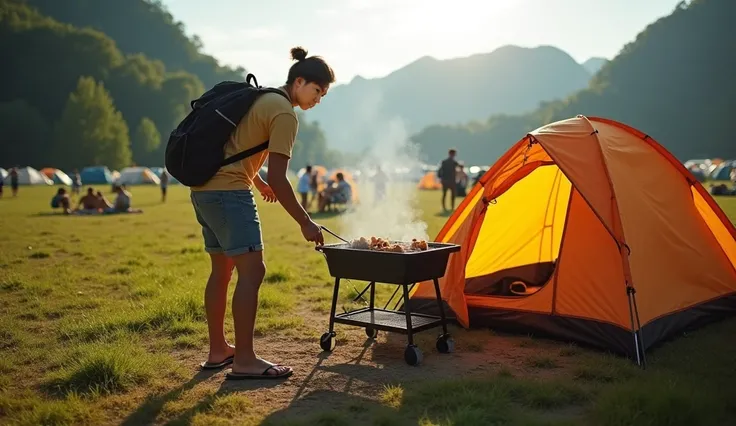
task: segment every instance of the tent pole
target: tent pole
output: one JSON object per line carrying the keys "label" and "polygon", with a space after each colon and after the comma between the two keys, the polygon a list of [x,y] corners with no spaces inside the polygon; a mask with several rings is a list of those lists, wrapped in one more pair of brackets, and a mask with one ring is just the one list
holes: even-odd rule
{"label": "tent pole", "polygon": [[635,296],[636,291],[632,286],[631,297],[633,303],[634,311],[636,319],[637,327],[639,331],[638,333],[641,350],[641,356],[643,364],[643,368],[646,369],[646,361],[645,348],[643,340],[643,336],[642,329],[639,317],[638,308]]}
{"label": "tent pole", "polygon": [[641,363],[639,347],[639,341],[638,339],[634,321],[634,311],[632,305],[632,297],[633,287],[628,286],[627,282],[627,297],[629,306],[631,326],[632,328],[632,333],[634,340],[636,355],[636,359],[637,365],[641,366]]}

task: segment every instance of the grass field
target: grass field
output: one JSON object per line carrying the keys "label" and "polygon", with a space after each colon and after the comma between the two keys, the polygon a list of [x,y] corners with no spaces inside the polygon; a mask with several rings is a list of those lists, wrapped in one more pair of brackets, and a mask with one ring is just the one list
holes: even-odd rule
{"label": "grass field", "polygon": [[[455,354],[441,355],[434,350],[434,332],[418,334],[418,343],[425,351],[425,363],[416,369],[403,363],[404,337],[381,333],[375,343],[368,342],[361,329],[337,326],[339,346],[329,355],[322,354],[317,339],[326,330],[333,282],[322,256],[302,240],[298,228],[278,205],[260,205],[268,271],[259,302],[257,351],[267,359],[292,365],[296,374],[284,382],[226,382],[222,371],[200,373],[197,365],[206,358],[206,327],[203,309],[203,289],[210,265],[184,187],[173,187],[167,204],[159,203],[157,188],[133,188],[135,206],[146,210],[141,216],[69,217],[49,214],[50,188],[22,188],[17,200],[6,195],[0,202],[0,424],[110,424],[431,425],[731,425],[736,415],[736,320],[720,322],[681,337],[648,353],[649,368],[643,372],[629,360],[567,344],[524,336],[511,336],[488,330],[453,330],[458,345]],[[438,192],[422,192],[417,200],[433,237],[447,218],[438,214]],[[339,306],[348,308],[361,283],[343,286]],[[736,220],[736,198],[718,200],[732,220]],[[318,218],[318,222],[340,231],[340,221],[335,217]],[[386,288],[378,294],[383,300],[392,289]],[[231,319],[225,327],[232,333]]]}

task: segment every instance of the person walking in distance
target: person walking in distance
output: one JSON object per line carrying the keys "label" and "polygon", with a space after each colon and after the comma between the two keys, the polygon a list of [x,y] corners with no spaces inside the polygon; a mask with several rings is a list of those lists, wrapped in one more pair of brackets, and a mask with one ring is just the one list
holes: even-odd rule
{"label": "person walking in distance", "polygon": [[454,211],[457,186],[456,179],[456,171],[459,163],[455,160],[456,154],[456,150],[451,148],[448,152],[448,158],[442,161],[437,173],[442,185],[442,205],[443,211],[447,212],[446,203],[446,197],[448,190],[450,193],[451,211]]}
{"label": "person walking in distance", "polygon": [[167,189],[169,182],[169,175],[167,171],[165,170],[164,169],[160,177],[160,188],[162,196],[162,202],[166,202],[167,190]]}
{"label": "person walking in distance", "polygon": [[[298,118],[294,109],[297,105],[303,110],[308,110],[320,103],[335,79],[333,71],[320,56],[307,57],[307,51],[299,46],[290,50],[292,59],[296,61],[289,69],[285,84],[279,88],[286,96],[276,93],[266,93],[259,97],[238,125],[225,147],[226,158],[269,141],[267,150],[229,165],[221,167],[213,177],[202,186],[191,187],[191,199],[211,261],[211,271],[205,291],[205,307],[209,336],[209,355],[202,368],[221,368],[232,363],[231,369],[225,376],[229,379],[270,379],[289,376],[293,371],[291,367],[273,363],[257,356],[254,346],[254,333],[259,289],[266,272],[263,254],[264,247],[259,216],[251,188],[256,188],[266,202],[279,202],[299,226],[303,237],[308,241],[320,245],[325,244],[320,226],[313,222],[297,198],[287,177],[287,171],[298,128]],[[226,342],[224,327],[228,285],[234,267],[239,273],[232,302],[235,336],[235,347]],[[268,158],[268,183],[261,178],[258,172]]]}

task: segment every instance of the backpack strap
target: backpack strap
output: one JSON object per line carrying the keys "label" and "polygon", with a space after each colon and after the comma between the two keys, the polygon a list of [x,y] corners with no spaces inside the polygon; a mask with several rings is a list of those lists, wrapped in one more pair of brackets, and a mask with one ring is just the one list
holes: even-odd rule
{"label": "backpack strap", "polygon": [[[268,148],[269,142],[268,140],[254,147],[238,153],[232,156],[227,158],[221,163],[221,167],[227,165],[240,161],[248,157],[256,154],[263,151]],[[290,99],[284,92],[278,89],[274,88],[260,88],[258,89],[264,93],[277,93],[281,95],[288,100]],[[249,78],[253,75],[249,74]],[[253,77],[254,81],[255,79],[254,75]]]}
{"label": "backpack strap", "polygon": [[269,142],[268,140],[254,147],[241,152],[234,155],[225,159],[220,165],[223,166],[231,164],[263,151],[268,148]]}

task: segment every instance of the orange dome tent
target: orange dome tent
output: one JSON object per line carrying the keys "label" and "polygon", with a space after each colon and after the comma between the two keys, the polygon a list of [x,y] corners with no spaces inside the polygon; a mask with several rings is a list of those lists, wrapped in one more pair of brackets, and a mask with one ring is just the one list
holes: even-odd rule
{"label": "orange dome tent", "polygon": [[436,190],[442,188],[442,184],[437,176],[436,172],[430,171],[425,174],[418,183],[417,188],[423,190]]}
{"label": "orange dome tent", "polygon": [[[643,363],[646,350],[682,330],[736,312],[736,229],[702,185],[668,151],[647,135],[624,124],[601,118],[579,116],[540,127],[523,137],[486,172],[443,227],[435,241],[461,244],[461,251],[451,255],[445,275],[440,281],[442,296],[460,324],[466,327],[493,327],[527,333],[532,332],[591,345],[636,358]],[[432,282],[415,285],[408,305],[414,311],[435,313],[437,306]]]}

